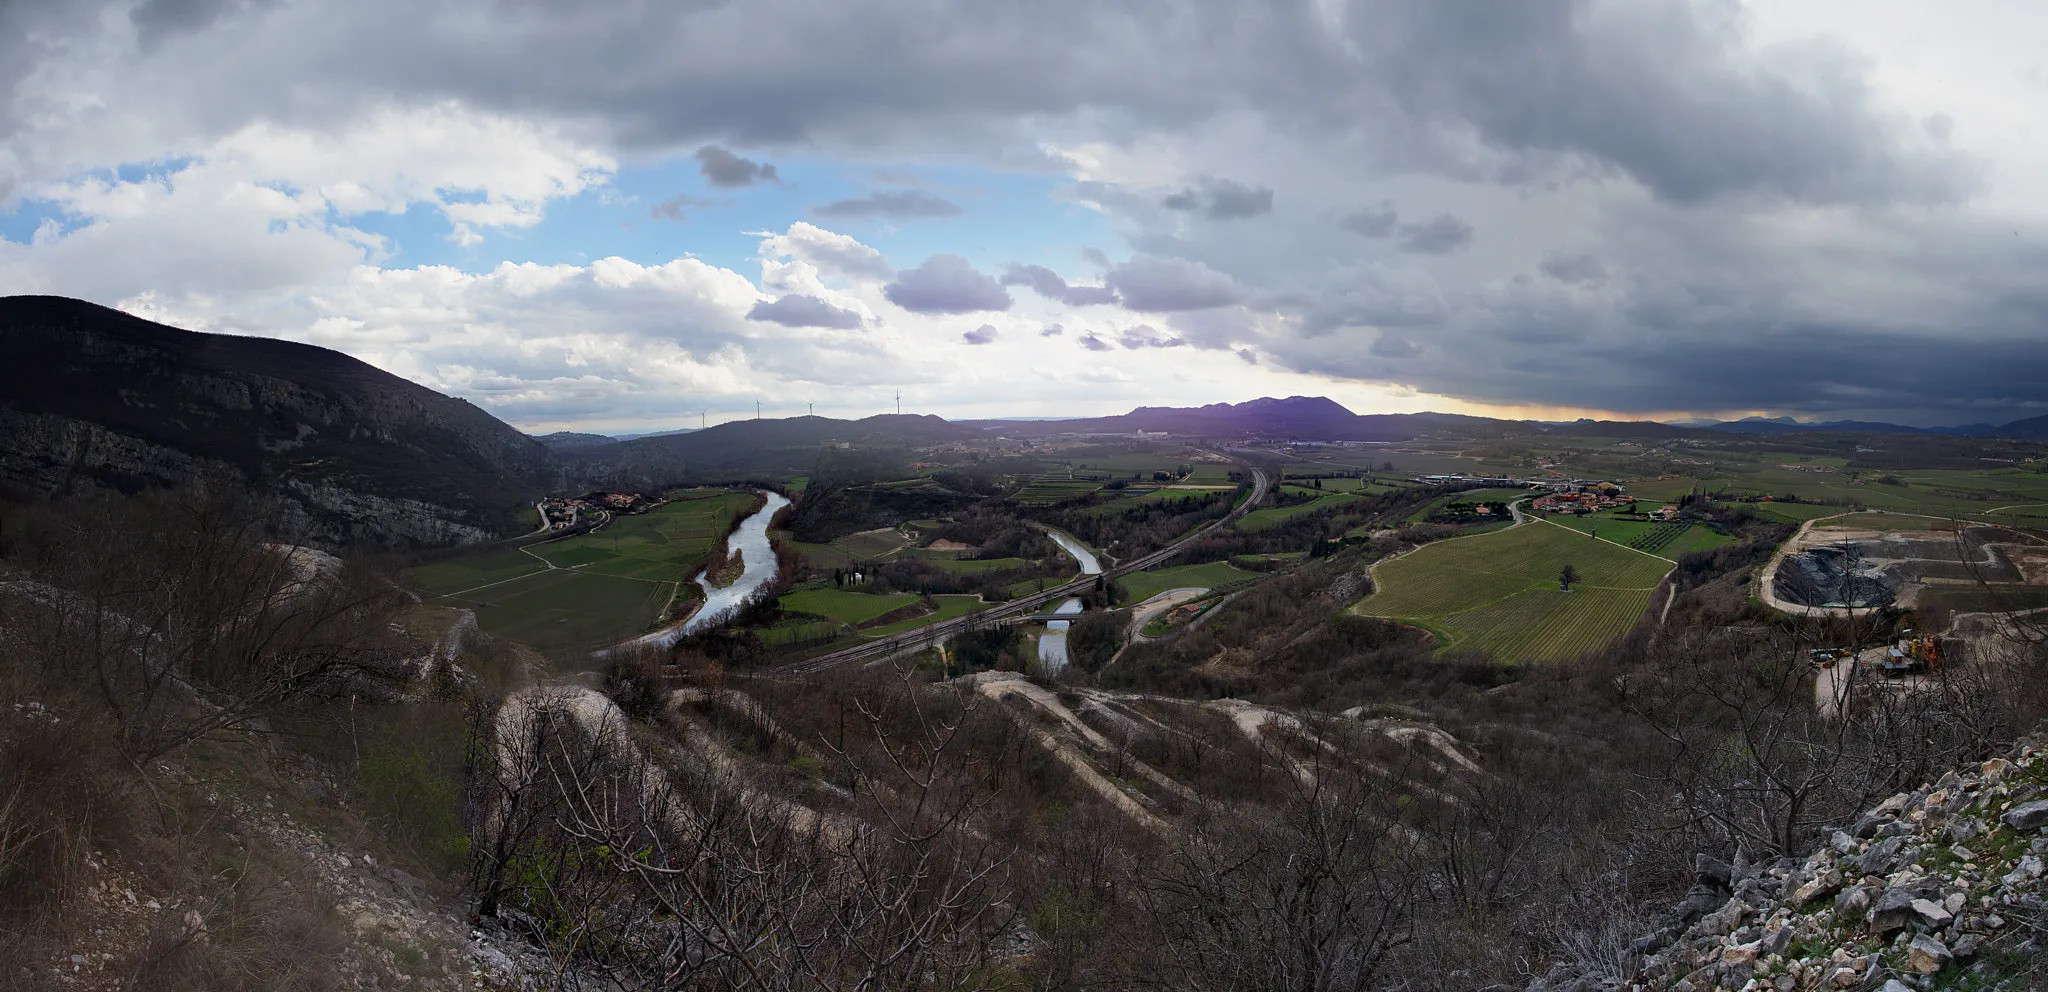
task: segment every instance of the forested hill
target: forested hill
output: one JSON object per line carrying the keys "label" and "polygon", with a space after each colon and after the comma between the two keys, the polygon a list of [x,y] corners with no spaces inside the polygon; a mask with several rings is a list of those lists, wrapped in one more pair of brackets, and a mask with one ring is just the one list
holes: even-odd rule
{"label": "forested hill", "polygon": [[180,481],[207,470],[227,470],[285,501],[315,541],[445,544],[505,533],[524,527],[520,513],[535,492],[556,483],[553,459],[544,446],[464,400],[448,397],[335,351],[287,341],[185,331],[86,302],[56,297],[0,297],[0,437],[0,479],[17,489],[62,495],[98,488],[131,490]]}
{"label": "forested hill", "polygon": [[[628,487],[665,480],[722,481],[830,474],[837,465],[858,478],[879,478],[903,469],[891,452],[987,436],[985,431],[947,421],[937,416],[889,414],[851,420],[814,416],[733,421],[696,431],[646,436],[614,443],[558,449],[574,475]],[[846,442],[845,451],[835,445]]]}

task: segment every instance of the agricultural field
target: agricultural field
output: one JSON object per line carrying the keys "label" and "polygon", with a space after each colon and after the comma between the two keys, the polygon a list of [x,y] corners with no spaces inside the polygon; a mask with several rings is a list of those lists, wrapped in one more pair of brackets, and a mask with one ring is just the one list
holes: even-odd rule
{"label": "agricultural field", "polygon": [[1030,479],[1012,497],[1019,503],[1028,506],[1047,506],[1079,498],[1094,492],[1102,487],[1100,482],[1067,478],[1062,476],[1041,476]]}
{"label": "agricultural field", "polygon": [[[1598,647],[1627,631],[1647,608],[1650,595],[1674,562],[1593,538],[1561,526],[1534,522],[1510,530],[1434,543],[1381,564],[1373,571],[1377,591],[1352,607],[1360,614],[1412,623],[1437,633],[1444,646],[1486,648],[1503,662],[1517,663],[1567,658]],[[1558,592],[1558,573],[1569,562],[1582,576],[1570,593]]]}
{"label": "agricultural field", "polygon": [[524,642],[543,651],[598,648],[631,636],[649,627],[667,606],[676,588],[674,583],[620,577],[567,569],[544,570],[456,597],[437,597],[429,602],[468,607],[474,611],[480,628],[491,635]]}
{"label": "agricultural field", "polygon": [[[778,605],[786,612],[807,614],[827,618],[848,629],[872,621],[893,611],[917,602],[922,598],[912,592],[876,595],[825,587],[800,590],[783,595]],[[913,630],[932,623],[963,615],[984,605],[976,595],[941,595],[933,597],[938,604],[936,612],[890,624],[859,631],[862,636],[876,637]],[[791,624],[769,629],[796,628],[779,636],[784,643],[818,639],[817,628]]]}
{"label": "agricultural field", "polygon": [[986,605],[975,595],[940,595],[933,597],[938,604],[938,609],[933,613],[888,625],[868,629],[860,632],[865,636],[879,637],[912,631],[934,623],[964,615]]}
{"label": "agricultural field", "polygon": [[1356,501],[1361,498],[1355,493],[1331,493],[1311,502],[1282,507],[1271,507],[1251,511],[1237,522],[1236,528],[1246,531],[1256,531],[1276,527],[1298,516],[1337,508]]}
{"label": "agricultural field", "polygon": [[1610,512],[1583,515],[1559,514],[1544,518],[1549,522],[1633,548],[1674,559],[1685,553],[1709,549],[1734,542],[1733,537],[1719,533],[1704,525],[1679,521],[1668,522],[1617,517]]}
{"label": "agricultural field", "polygon": [[825,617],[851,625],[858,625],[915,602],[920,598],[915,593],[871,594],[847,591],[835,588],[810,588],[791,592],[781,597],[778,604],[784,612],[803,613]]}
{"label": "agricultural field", "polygon": [[1259,578],[1261,574],[1237,569],[1224,562],[1213,562],[1204,564],[1181,566],[1130,573],[1119,577],[1115,580],[1125,590],[1128,600],[1133,603],[1140,602],[1166,590],[1178,588],[1215,588],[1237,581]]}
{"label": "agricultural field", "polygon": [[544,651],[594,648],[635,635],[653,623],[726,533],[736,515],[748,512],[757,498],[751,493],[729,490],[692,490],[676,494],[673,501],[649,513],[616,517],[603,531],[512,549],[497,550],[422,566],[408,571],[404,579],[432,604],[473,609],[480,629],[496,636],[523,641]]}

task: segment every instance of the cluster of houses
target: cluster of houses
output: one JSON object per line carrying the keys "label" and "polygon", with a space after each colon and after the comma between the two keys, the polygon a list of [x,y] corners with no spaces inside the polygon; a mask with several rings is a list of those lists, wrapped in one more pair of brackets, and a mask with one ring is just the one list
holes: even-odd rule
{"label": "cluster of houses", "polygon": [[579,496],[571,497],[546,497],[541,502],[542,511],[551,526],[559,527],[573,524],[581,513],[588,511],[605,511],[613,513],[630,513],[642,511],[659,504],[659,500],[636,493],[614,493],[595,491]]}
{"label": "cluster of houses", "polygon": [[1609,481],[1576,485],[1569,488],[1553,488],[1552,492],[1534,499],[1530,505],[1536,512],[1586,514],[1602,510],[1634,507],[1634,498],[1625,494],[1622,487]]}

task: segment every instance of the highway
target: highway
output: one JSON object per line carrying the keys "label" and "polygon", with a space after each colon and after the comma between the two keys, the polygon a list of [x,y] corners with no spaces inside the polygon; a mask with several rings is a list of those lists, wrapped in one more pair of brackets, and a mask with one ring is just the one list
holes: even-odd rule
{"label": "highway", "polygon": [[[1037,612],[1048,602],[1092,591],[1096,576],[1085,576],[1058,587],[1030,594],[964,616],[937,622],[922,628],[769,669],[766,674],[784,676],[810,676],[852,663],[882,657],[985,623]],[[1244,462],[1238,462],[1253,473],[1253,492],[1226,516],[1184,536],[1157,551],[1103,570],[1105,578],[1150,568],[1172,558],[1193,541],[1218,528],[1227,527],[1262,501],[1270,482],[1264,470]]]}

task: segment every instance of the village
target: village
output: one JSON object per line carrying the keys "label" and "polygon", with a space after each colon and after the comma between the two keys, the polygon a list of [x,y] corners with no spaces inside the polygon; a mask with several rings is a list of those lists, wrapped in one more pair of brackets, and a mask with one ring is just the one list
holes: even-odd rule
{"label": "village", "polygon": [[[538,502],[537,508],[547,528],[552,531],[565,530],[579,526],[600,526],[615,514],[632,514],[645,512],[663,505],[667,501],[658,497],[648,497],[638,493],[618,493],[594,491],[572,497],[545,497]],[[593,515],[588,519],[584,518],[587,513]]]}

